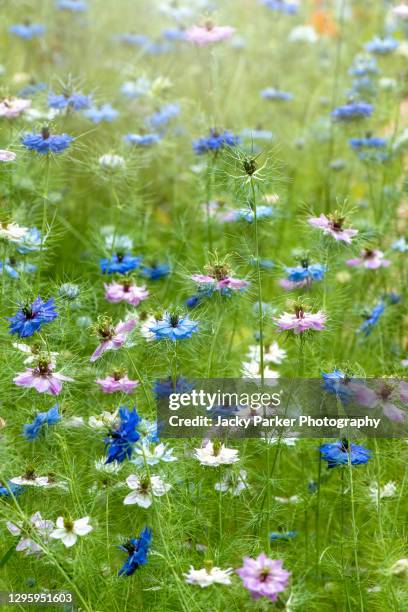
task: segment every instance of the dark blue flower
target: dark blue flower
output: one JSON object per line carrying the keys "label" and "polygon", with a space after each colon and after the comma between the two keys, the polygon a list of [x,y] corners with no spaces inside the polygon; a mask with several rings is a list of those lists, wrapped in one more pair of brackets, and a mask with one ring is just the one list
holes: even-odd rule
{"label": "dark blue flower", "polygon": [[145,527],[138,538],[132,538],[123,545],[118,548],[128,554],[128,557],[121,569],[119,570],[118,575],[124,575],[129,576],[133,574],[138,567],[146,564],[149,550],[151,545],[152,537],[152,529]]}
{"label": "dark blue flower", "polygon": [[141,261],[141,257],[131,255],[130,253],[123,254],[121,253],[117,253],[108,258],[100,258],[100,265],[102,273],[106,273],[110,274],[115,273],[124,274],[130,271],[137,269],[140,265]]}
{"label": "dark blue flower", "polygon": [[185,301],[185,306],[186,304],[187,308],[192,309],[198,306],[200,303],[202,299],[202,296],[198,295],[194,295],[190,297]]}
{"label": "dark blue flower", "polygon": [[367,337],[371,332],[373,327],[375,326],[385,310],[385,304],[382,300],[365,316],[365,320],[360,327],[359,331],[364,333]]}
{"label": "dark blue flower", "polygon": [[57,8],[61,10],[65,10],[73,12],[86,12],[88,8],[87,3],[83,0],[57,0]]}
{"label": "dark blue flower", "polygon": [[33,441],[38,437],[42,430],[45,425],[53,425],[61,421],[61,417],[59,413],[59,405],[57,404],[46,412],[38,412],[33,422],[29,424],[25,424],[23,428],[23,434],[28,440]]}
{"label": "dark blue flower", "polygon": [[342,402],[346,403],[349,401],[352,394],[349,387],[347,385],[351,381],[350,377],[338,369],[334,369],[333,372],[327,373],[322,372],[322,376],[324,380],[323,389],[329,393],[335,395],[340,398]]}
{"label": "dark blue flower", "polygon": [[64,151],[74,139],[74,138],[66,134],[56,135],[51,134],[47,127],[42,129],[41,133],[30,133],[25,135],[22,139],[22,144],[30,150],[34,150],[41,154],[54,153],[60,153]]}
{"label": "dark blue flower", "polygon": [[184,316],[180,316],[176,314],[166,313],[165,314],[162,319],[158,321],[150,327],[150,331],[154,333],[157,339],[168,339],[174,341],[189,338],[193,335],[192,334],[198,331],[198,323],[190,319],[188,315]]}
{"label": "dark blue flower", "polygon": [[26,24],[15,24],[9,27],[9,32],[19,37],[27,40],[43,36],[45,32],[45,27],[41,24],[24,23]]}
{"label": "dark blue flower", "polygon": [[99,107],[93,106],[85,111],[83,115],[96,124],[100,123],[104,121],[111,122],[116,119],[119,115],[119,111],[115,109],[109,104],[104,104]]}
{"label": "dark blue flower", "polygon": [[332,111],[331,116],[336,120],[345,122],[360,119],[367,117],[370,117],[373,111],[373,106],[366,102],[351,102],[343,106],[337,108]]}
{"label": "dark blue flower", "polygon": [[149,266],[145,264],[141,269],[141,275],[151,280],[157,280],[167,276],[170,272],[170,265],[166,263],[161,264],[159,263],[153,263]]}
{"label": "dark blue flower", "polygon": [[44,325],[53,321],[58,315],[55,309],[54,298],[52,298],[45,302],[44,303],[39,295],[38,298],[31,304],[24,305],[13,317],[8,317],[8,319],[11,323],[9,330],[11,334],[18,334],[21,338],[30,337]]}
{"label": "dark blue flower", "polygon": [[105,440],[108,454],[105,464],[111,463],[112,461],[123,462],[126,458],[130,459],[132,455],[134,443],[140,439],[140,435],[136,428],[141,420],[135,408],[131,411],[124,407],[120,407],[119,412],[120,421],[117,427],[111,430]]}
{"label": "dark blue flower", "polygon": [[134,145],[141,146],[150,146],[158,143],[161,141],[161,137],[158,133],[140,134],[136,134],[130,133],[123,137],[124,141]]}
{"label": "dark blue flower", "polygon": [[211,130],[208,137],[201,138],[193,142],[193,148],[196,154],[200,155],[209,152],[214,151],[218,151],[222,149],[227,146],[235,146],[240,143],[240,138],[238,136],[234,136],[231,132],[225,131],[220,133],[215,130]]}
{"label": "dark blue flower", "polygon": [[92,97],[81,94],[83,93],[60,94],[56,94],[50,91],[48,98],[48,104],[50,108],[61,110],[66,108],[70,108],[74,110],[81,110],[88,109],[92,104]]}
{"label": "dark blue flower", "polygon": [[328,464],[328,468],[333,468],[342,465],[346,465],[350,462],[353,465],[359,465],[367,463],[371,457],[371,452],[362,446],[350,443],[346,440],[336,441],[337,442],[323,444],[319,448],[322,460],[326,460]]}
{"label": "dark blue flower", "polygon": [[25,489],[21,486],[13,483],[11,481],[7,481],[6,485],[2,485],[0,482],[0,497],[4,496],[5,497],[11,496],[12,493],[15,496],[19,495],[24,492]]}
{"label": "dark blue flower", "polygon": [[365,48],[368,52],[381,55],[386,55],[392,53],[399,45],[399,41],[390,37],[382,38],[375,36],[370,42],[365,45]]}

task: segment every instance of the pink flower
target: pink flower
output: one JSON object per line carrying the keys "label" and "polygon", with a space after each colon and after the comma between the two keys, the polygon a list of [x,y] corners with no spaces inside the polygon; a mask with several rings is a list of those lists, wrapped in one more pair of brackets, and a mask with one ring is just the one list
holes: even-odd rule
{"label": "pink flower", "polygon": [[217,278],[214,276],[197,274],[190,277],[196,282],[201,285],[212,285],[214,289],[219,290],[225,289],[229,289],[238,291],[243,289],[249,285],[248,281],[241,279],[234,278],[230,276],[226,276],[222,278]]}
{"label": "pink flower", "polygon": [[241,577],[244,587],[248,589],[252,597],[255,599],[262,597],[266,597],[272,601],[276,601],[278,594],[284,591],[288,585],[288,581],[291,573],[283,569],[283,561],[268,558],[263,552],[255,559],[248,557],[244,557],[243,562],[243,567],[236,570],[237,574]]}
{"label": "pink flower", "polygon": [[91,356],[90,361],[93,362],[97,360],[105,351],[112,350],[117,350],[123,346],[127,338],[128,333],[136,326],[137,321],[135,319],[131,319],[124,322],[120,321],[115,327],[105,323],[98,328],[98,334],[102,340],[100,344]]}
{"label": "pink flower", "polygon": [[396,406],[394,402],[399,400],[408,406],[408,383],[402,382],[396,387],[392,386],[386,382],[382,382],[378,389],[372,389],[363,384],[357,384],[352,385],[353,393],[356,400],[360,405],[370,408],[381,407],[384,415],[394,422],[405,422],[406,412]]}
{"label": "pink flower", "polygon": [[352,238],[358,234],[358,230],[352,229],[343,229],[344,218],[330,218],[323,214],[318,217],[313,217],[308,219],[309,224],[315,227],[317,227],[323,230],[324,234],[330,234],[335,240],[344,242],[351,244]]}
{"label": "pink flower", "polygon": [[53,372],[52,365],[47,361],[40,359],[37,366],[34,368],[29,368],[16,376],[12,381],[18,386],[36,389],[37,392],[42,393],[48,393],[54,395],[58,395],[62,389],[62,382],[65,381],[73,382],[73,379],[58,372]]}
{"label": "pink flower", "polygon": [[16,118],[25,110],[31,106],[31,101],[29,100],[17,98],[6,98],[0,102],[0,117],[12,118]]}
{"label": "pink flower", "polygon": [[404,4],[399,4],[401,5],[396,6],[391,9],[392,12],[395,16],[400,18],[406,20],[408,19],[408,5]]}
{"label": "pink flower", "polygon": [[0,162],[4,163],[14,161],[16,158],[16,154],[13,152],[8,150],[0,149]]}
{"label": "pink flower", "polygon": [[235,33],[235,28],[228,26],[216,26],[209,23],[206,26],[200,26],[194,25],[186,30],[186,39],[191,42],[195,43],[200,46],[206,46],[210,44],[229,39]]}
{"label": "pink flower", "polygon": [[105,299],[110,302],[115,303],[125,301],[133,306],[137,306],[148,297],[149,293],[144,285],[139,287],[139,286],[126,283],[121,283],[113,282],[110,284],[105,284]]}
{"label": "pink flower", "polygon": [[120,373],[119,372],[112,375],[108,375],[105,379],[97,379],[95,382],[101,386],[103,392],[108,394],[120,391],[126,394],[131,394],[135,387],[139,385],[139,381],[135,380],[135,381],[130,380],[126,374]]}
{"label": "pink flower", "polygon": [[379,250],[373,250],[365,249],[360,252],[360,257],[352,259],[346,261],[347,265],[352,266],[357,266],[361,265],[368,269],[377,269],[381,267],[388,267],[391,262],[384,258],[384,253]]}
{"label": "pink flower", "polygon": [[279,284],[284,290],[289,291],[302,288],[308,286],[309,288],[311,284],[310,279],[306,279],[299,281],[291,281],[287,279],[279,279]]}
{"label": "pink flower", "polygon": [[327,317],[327,315],[321,311],[314,313],[307,313],[300,307],[296,307],[294,314],[285,312],[279,317],[273,319],[275,323],[282,331],[293,330],[296,335],[310,329],[320,331],[325,329],[325,324]]}

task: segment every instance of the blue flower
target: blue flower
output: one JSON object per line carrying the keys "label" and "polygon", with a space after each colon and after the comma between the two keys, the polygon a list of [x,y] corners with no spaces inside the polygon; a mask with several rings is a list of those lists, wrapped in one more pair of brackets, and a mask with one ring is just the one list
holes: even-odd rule
{"label": "blue flower", "polygon": [[[272,207],[264,205],[259,205],[261,206],[257,206],[257,219],[259,220],[264,218],[268,218],[273,216],[274,211]],[[252,223],[255,217],[254,212],[250,209],[243,208],[237,211],[237,218]]]}
{"label": "blue flower", "polygon": [[53,425],[61,421],[61,417],[59,413],[59,405],[57,404],[46,412],[38,412],[33,422],[29,424],[25,424],[23,428],[23,434],[28,440],[32,441],[36,439],[45,425]]}
{"label": "blue flower", "polygon": [[352,148],[356,150],[359,150],[363,148],[381,148],[387,146],[387,139],[380,137],[367,136],[363,138],[353,138],[349,140],[349,143]]}
{"label": "blue flower", "polygon": [[168,398],[172,393],[179,393],[188,392],[193,389],[193,385],[186,380],[185,378],[181,377],[177,377],[175,381],[171,378],[164,380],[159,380],[154,383],[153,389],[156,399]]}
{"label": "blue flower", "polygon": [[120,421],[118,426],[109,432],[108,436],[105,440],[108,453],[107,458],[105,463],[108,464],[114,461],[123,462],[126,458],[130,459],[133,451],[133,444],[140,439],[140,434],[136,429],[141,420],[135,408],[131,411],[124,407],[120,407],[119,412]]}
{"label": "blue flower", "polygon": [[13,483],[11,481],[7,481],[7,486],[0,483],[0,497],[4,496],[5,497],[11,496],[12,493],[15,496],[19,495],[24,492],[25,489],[21,486]]}
{"label": "blue flower", "polygon": [[375,326],[385,310],[385,304],[382,300],[371,310],[373,311],[369,312],[365,318],[365,320],[360,327],[359,331],[363,333],[367,336],[371,333],[373,327]]}
{"label": "blue flower", "polygon": [[320,281],[323,279],[326,269],[322,264],[315,264],[309,265],[305,259],[301,266],[293,267],[285,267],[285,271],[289,280],[293,282],[299,282],[307,279]]}
{"label": "blue flower", "polygon": [[140,265],[141,261],[141,257],[134,256],[129,253],[121,254],[123,253],[117,253],[108,258],[100,258],[100,265],[102,273],[106,273],[110,274],[115,273],[124,274],[130,271],[137,269]]}
{"label": "blue flower", "polygon": [[156,133],[144,134],[135,134],[129,133],[123,137],[123,140],[128,143],[140,146],[148,146],[159,143],[161,139],[160,135]]}
{"label": "blue flower", "polygon": [[22,144],[30,150],[34,150],[41,154],[54,153],[60,153],[65,150],[74,139],[74,138],[66,134],[56,135],[51,135],[47,127],[42,129],[41,133],[30,133],[25,135],[22,139]]}
{"label": "blue flower", "polygon": [[24,306],[17,312],[15,316],[6,318],[11,322],[9,329],[11,334],[17,334],[22,338],[28,337],[32,336],[35,332],[40,330],[43,325],[51,322],[59,315],[55,310],[54,297],[45,302],[44,303],[39,295],[38,297],[32,304],[28,304]]}
{"label": "blue flower", "polygon": [[346,403],[349,401],[352,394],[350,390],[347,385],[351,380],[348,376],[338,369],[334,369],[332,373],[326,373],[322,372],[322,376],[324,380],[323,389],[329,393],[338,396],[342,402]]}
{"label": "blue flower", "polygon": [[82,110],[87,109],[91,106],[92,102],[92,97],[84,95],[80,93],[65,94],[56,94],[50,91],[48,98],[48,104],[50,108],[61,110],[66,108],[70,108],[74,110]]}
{"label": "blue flower", "polygon": [[83,0],[57,0],[57,8],[61,10],[65,10],[73,12],[86,12],[88,8],[87,3]]}
{"label": "blue flower", "polygon": [[145,35],[141,34],[129,33],[124,33],[119,36],[120,41],[125,44],[139,46],[143,46],[147,45],[150,41],[149,37]]}
{"label": "blue flower", "polygon": [[180,106],[175,103],[170,103],[165,105],[161,108],[155,113],[146,119],[146,123],[151,125],[157,128],[165,125],[173,118],[179,115],[180,111]]}
{"label": "blue flower", "polygon": [[297,536],[299,532],[295,531],[291,530],[292,531],[282,532],[271,532],[269,535],[270,541],[289,540]]}
{"label": "blue flower", "polygon": [[4,272],[7,273],[10,277],[16,279],[20,277],[20,273],[27,273],[27,274],[35,272],[37,270],[37,266],[33,264],[26,262],[17,262],[12,258],[7,258],[4,263],[0,261],[0,275]]}
{"label": "blue flower", "polygon": [[292,93],[278,90],[272,87],[269,87],[261,91],[261,97],[268,100],[287,101],[291,101],[294,97]]}
{"label": "blue flower", "polygon": [[43,91],[47,89],[47,87],[46,83],[42,82],[37,82],[39,83],[31,83],[22,88],[18,93],[18,96],[21,97],[26,98],[30,98],[37,93]]}
{"label": "blue flower", "polygon": [[184,30],[175,28],[173,29],[167,29],[162,32],[162,36],[167,40],[172,41],[181,41],[186,40],[186,34]]}
{"label": "blue flower", "polygon": [[394,241],[391,247],[394,250],[403,253],[408,251],[408,244],[405,239],[406,238],[402,237],[395,241]]}
{"label": "blue flower", "polygon": [[118,548],[128,554],[128,557],[121,569],[119,570],[118,575],[122,575],[131,576],[139,566],[146,565],[148,553],[151,545],[152,535],[152,529],[145,527],[138,538],[132,538],[123,545]]}
{"label": "blue flower", "polygon": [[115,109],[109,104],[104,104],[99,107],[95,106],[90,107],[89,109],[85,110],[84,115],[86,117],[96,124],[100,123],[104,121],[111,122],[116,119],[119,115],[119,111]]}
{"label": "blue flower", "polygon": [[45,32],[45,27],[41,24],[35,24],[27,23],[25,24],[15,24],[9,27],[9,32],[19,37],[24,39],[29,40],[34,38],[43,36]]}
{"label": "blue flower", "polygon": [[41,241],[42,243],[41,232],[35,227],[33,227],[28,230],[18,243],[17,250],[20,254],[25,254],[38,251],[41,249]]}
{"label": "blue flower", "polygon": [[349,75],[354,76],[361,77],[369,75],[373,75],[378,73],[377,61],[374,57],[362,55],[358,55],[355,59],[353,64],[349,70]]}
{"label": "blue flower", "polygon": [[373,38],[370,42],[365,45],[365,48],[368,52],[381,55],[386,55],[391,53],[399,46],[399,42],[391,37],[381,38],[377,36]]}
{"label": "blue flower", "polygon": [[297,14],[299,7],[298,2],[291,2],[288,0],[260,0],[261,4],[265,5],[268,8],[273,11],[280,12],[284,14],[291,15]]}
{"label": "blue flower", "polygon": [[198,323],[190,319],[188,315],[182,317],[176,314],[166,313],[163,318],[150,327],[150,331],[154,333],[157,339],[169,339],[173,341],[189,338],[193,335],[192,334],[198,331]]}
{"label": "blue flower", "polygon": [[359,465],[367,463],[371,457],[371,452],[362,446],[349,443],[346,439],[332,443],[328,443],[321,445],[319,449],[321,454],[321,459],[328,462],[328,468],[333,468],[342,465],[346,465],[350,462],[353,465]]}
{"label": "blue flower", "polygon": [[332,111],[331,115],[335,120],[342,121],[349,121],[370,117],[373,111],[373,106],[366,102],[351,102],[343,106],[337,108]]}
{"label": "blue flower", "polygon": [[225,131],[220,133],[212,129],[208,137],[201,138],[193,142],[193,148],[196,154],[200,155],[209,152],[214,151],[218,151],[222,149],[227,146],[235,146],[240,143],[240,138],[238,136],[234,136],[231,132]]}
{"label": "blue flower", "polygon": [[247,128],[247,129],[242,130],[241,135],[242,139],[252,140],[256,140],[269,141],[273,140],[273,134],[270,130],[254,129]]}
{"label": "blue flower", "polygon": [[157,263],[154,263],[149,266],[144,265],[141,269],[141,275],[151,280],[157,280],[167,276],[170,272],[170,268],[169,264],[165,263],[161,264]]}

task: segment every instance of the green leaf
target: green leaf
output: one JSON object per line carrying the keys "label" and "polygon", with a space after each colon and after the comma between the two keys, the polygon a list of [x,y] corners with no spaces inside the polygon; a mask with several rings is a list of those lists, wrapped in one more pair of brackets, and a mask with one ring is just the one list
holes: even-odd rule
{"label": "green leaf", "polygon": [[0,560],[0,568],[2,568],[9,560],[15,551],[15,547],[13,544],[7,551],[4,555]]}

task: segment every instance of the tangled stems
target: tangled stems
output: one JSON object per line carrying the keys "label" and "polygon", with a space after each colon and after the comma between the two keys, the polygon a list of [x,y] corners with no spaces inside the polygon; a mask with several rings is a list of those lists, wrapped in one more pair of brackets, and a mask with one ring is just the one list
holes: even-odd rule
{"label": "tangled stems", "polygon": [[357,545],[358,547],[358,539],[356,523],[355,514],[355,503],[354,496],[353,479],[351,459],[351,455],[352,454],[348,453],[348,464],[350,487],[351,509],[351,513],[353,536],[353,543],[354,557],[356,576],[358,592],[359,593],[360,609],[363,612],[365,608],[364,603],[362,588],[361,589],[360,575]]}
{"label": "tangled stems", "polygon": [[38,268],[38,274],[40,274],[43,266],[44,250],[45,235],[47,223],[47,209],[49,186],[49,181],[50,159],[50,155],[49,152],[46,156],[45,165],[46,163],[44,182],[44,186],[42,198],[43,202],[43,209],[42,226],[41,237],[40,252],[41,264]]}
{"label": "tangled stems", "polygon": [[264,348],[263,325],[263,316],[262,293],[261,271],[259,255],[259,239],[258,226],[257,207],[255,187],[253,175],[250,177],[251,197],[251,205],[254,215],[254,227],[255,249],[255,253],[257,276],[258,299],[259,317],[259,333],[260,355],[260,366],[261,384],[263,387],[264,381]]}

